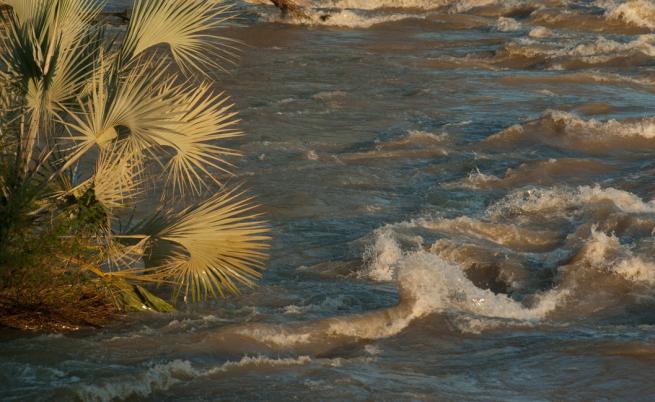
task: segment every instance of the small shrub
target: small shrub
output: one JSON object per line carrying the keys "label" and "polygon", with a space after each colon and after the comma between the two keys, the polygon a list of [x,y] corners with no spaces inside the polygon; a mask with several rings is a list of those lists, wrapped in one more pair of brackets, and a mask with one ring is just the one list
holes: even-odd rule
{"label": "small shrub", "polygon": [[12,9],[3,19],[0,55],[0,279],[5,297],[10,294],[25,303],[47,302],[46,297],[65,294],[80,302],[92,289],[116,302],[120,307],[170,309],[138,283],[169,284],[184,301],[194,301],[238,292],[238,285],[252,286],[264,267],[268,238],[267,227],[242,189],[225,187],[221,178],[229,174],[238,151],[221,145],[222,141],[241,136],[232,103],[215,89],[210,74],[235,59],[235,44],[217,34],[220,25],[233,16],[229,7],[218,1],[184,0],[136,0],[125,34],[112,39],[98,22],[102,5],[93,0],[5,0]]}

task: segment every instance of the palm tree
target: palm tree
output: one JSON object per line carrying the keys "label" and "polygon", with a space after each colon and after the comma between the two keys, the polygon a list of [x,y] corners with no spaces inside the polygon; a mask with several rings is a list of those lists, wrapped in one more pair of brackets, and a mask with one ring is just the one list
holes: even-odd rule
{"label": "palm tree", "polygon": [[98,21],[104,4],[95,0],[3,0],[10,8],[2,23],[0,58],[0,269],[14,273],[27,267],[23,258],[33,242],[54,242],[56,251],[42,257],[66,271],[76,270],[123,290],[126,282],[170,284],[185,301],[221,296],[228,292],[238,293],[238,284],[252,286],[263,268],[269,236],[266,224],[260,219],[252,200],[238,187],[229,187],[220,179],[229,175],[233,167],[230,160],[240,152],[221,145],[221,141],[241,136],[233,106],[225,95],[214,90],[211,73],[236,60],[236,43],[218,35],[216,30],[234,15],[229,6],[217,0],[136,0],[125,33],[113,39]]}

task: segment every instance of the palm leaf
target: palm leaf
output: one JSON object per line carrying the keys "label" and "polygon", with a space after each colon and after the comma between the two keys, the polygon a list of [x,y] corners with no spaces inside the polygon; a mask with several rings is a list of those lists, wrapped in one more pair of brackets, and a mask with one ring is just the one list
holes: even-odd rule
{"label": "palm leaf", "polygon": [[268,247],[268,229],[263,221],[257,220],[258,214],[253,212],[255,206],[251,203],[252,199],[243,197],[243,193],[235,189],[230,191],[221,191],[204,202],[177,213],[170,211],[162,211],[136,227],[133,232],[149,238],[146,262],[146,266],[155,267],[160,277],[171,280],[179,285],[178,292],[184,295],[185,302],[189,297],[194,301],[202,298],[223,296],[226,291],[238,293],[237,283],[252,287],[255,279],[259,277],[266,256],[264,252]]}
{"label": "palm leaf", "polygon": [[102,204],[104,208],[110,211],[116,209],[126,208],[129,202],[135,200],[141,193],[143,180],[142,176],[143,170],[143,166],[135,156],[127,148],[120,143],[111,147],[101,150],[100,155],[97,161],[95,173],[90,180],[93,184],[94,191],[96,200]]}
{"label": "palm leaf", "polygon": [[90,83],[90,96],[80,97],[78,106],[79,112],[69,111],[70,120],[61,122],[68,127],[71,139],[76,143],[75,150],[71,154],[65,167],[70,166],[96,145],[102,148],[120,139],[125,139],[137,156],[146,149],[158,146],[160,142],[165,142],[166,134],[175,133],[175,125],[180,116],[172,110],[172,84],[177,78],[173,76],[165,77],[167,65],[164,61],[155,62],[149,59],[130,71],[126,78],[122,79],[107,73],[106,67],[100,67]]}
{"label": "palm leaf", "polygon": [[187,73],[194,71],[203,73],[209,68],[222,68],[218,61],[233,63],[237,56],[237,50],[232,40],[209,33],[233,17],[230,6],[216,0],[136,0],[125,38],[120,53],[120,66],[126,66],[146,50],[160,44],[167,44],[178,66]]}
{"label": "palm leaf", "polygon": [[226,173],[230,173],[228,169],[232,166],[225,157],[241,155],[238,151],[216,145],[217,141],[233,138],[244,134],[234,127],[239,122],[235,118],[237,113],[232,110],[233,106],[223,94],[213,94],[210,84],[202,84],[196,87],[185,88],[180,91],[174,104],[175,110],[174,115],[181,115],[173,133],[167,133],[159,141],[159,145],[173,149],[173,155],[165,167],[166,179],[166,185],[175,193],[179,192],[183,194],[189,190],[198,195],[206,185],[207,179],[219,184],[221,183],[209,169],[210,168]]}
{"label": "palm leaf", "polygon": [[11,7],[15,16],[23,23],[26,23],[32,20],[40,11],[46,4],[46,0],[3,0],[2,3]]}
{"label": "palm leaf", "polygon": [[73,97],[92,70],[89,66],[93,66],[93,58],[100,47],[102,32],[91,23],[99,14],[101,5],[94,0],[55,0],[49,1],[11,1],[16,10],[15,17],[10,17],[7,26],[7,34],[4,38],[3,45],[8,51],[2,53],[3,60],[7,65],[15,79],[25,83],[29,106],[36,108],[38,103],[47,103],[46,110],[51,111],[57,104]]}
{"label": "palm leaf", "polygon": [[6,34],[2,37],[2,47],[7,50],[1,53],[1,62],[8,68],[4,74],[24,95],[30,122],[29,130],[23,139],[23,147],[26,151],[26,169],[33,148],[40,137],[50,140],[48,133],[52,125],[52,119],[60,109],[60,105],[74,99],[92,73],[94,59],[102,37],[101,31],[91,27],[92,20],[96,18],[100,10],[100,5],[93,0],[55,0],[49,1],[35,0],[9,1],[14,11],[5,24]]}
{"label": "palm leaf", "polygon": [[208,180],[221,183],[209,169],[228,173],[231,166],[226,157],[241,155],[238,151],[220,146],[215,142],[243,135],[234,127],[238,122],[232,104],[221,94],[214,94],[209,83],[196,86],[175,84],[176,76],[166,76],[166,64],[147,61],[130,71],[129,75],[116,85],[100,69],[93,83],[90,98],[80,98],[79,113],[72,113],[73,119],[64,123],[69,127],[72,139],[77,145],[70,159],[69,164],[77,160],[95,145],[102,147],[121,138],[126,139],[133,149],[141,152],[148,150],[150,156],[158,157],[163,153],[156,150],[170,150],[171,158],[164,167],[166,178],[165,185],[174,192],[184,193],[188,190],[198,195],[207,185]]}

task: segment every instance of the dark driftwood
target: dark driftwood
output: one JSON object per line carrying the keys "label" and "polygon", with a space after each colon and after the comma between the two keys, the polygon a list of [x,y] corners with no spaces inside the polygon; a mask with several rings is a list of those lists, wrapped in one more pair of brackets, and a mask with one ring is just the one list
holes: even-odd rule
{"label": "dark driftwood", "polygon": [[275,6],[281,10],[283,17],[287,17],[289,16],[303,18],[308,18],[308,15],[304,11],[302,7],[297,5],[294,1],[290,0],[270,0]]}

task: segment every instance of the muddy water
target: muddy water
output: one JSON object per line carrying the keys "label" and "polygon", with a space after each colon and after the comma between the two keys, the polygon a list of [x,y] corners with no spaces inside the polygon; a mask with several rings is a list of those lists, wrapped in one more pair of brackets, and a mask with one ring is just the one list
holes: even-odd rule
{"label": "muddy water", "polygon": [[652,372],[655,361],[655,200],[655,162],[655,5],[649,1],[630,1],[334,0],[307,4],[312,21],[280,21],[275,10],[262,4],[240,4],[242,26],[226,28],[226,34],[246,42],[240,66],[219,81],[237,104],[248,136],[236,145],[246,153],[236,180],[246,182],[264,205],[275,237],[269,268],[259,288],[215,304],[189,307],[172,316],[141,316],[118,328],[71,335],[20,337],[4,333],[0,355],[0,395],[6,400],[293,400],[655,400]]}

